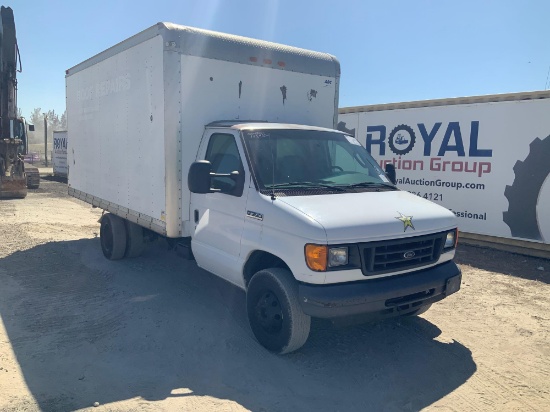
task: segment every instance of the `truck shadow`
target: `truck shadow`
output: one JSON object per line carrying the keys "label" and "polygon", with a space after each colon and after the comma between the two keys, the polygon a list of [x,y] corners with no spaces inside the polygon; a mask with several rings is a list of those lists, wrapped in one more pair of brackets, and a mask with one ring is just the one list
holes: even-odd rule
{"label": "truck shadow", "polygon": [[67,183],[68,181],[67,177],[53,175],[53,174],[51,175],[47,175],[41,176],[41,179],[44,180],[55,182],[63,183]]}
{"label": "truck shadow", "polygon": [[247,323],[243,292],[168,251],[160,244],[153,244],[141,258],[111,262],[101,256],[98,238],[74,241],[52,242],[12,254],[0,260],[0,313],[27,385],[43,411],[73,410],[92,406],[94,401],[111,408],[121,408],[111,403],[133,399],[132,407],[182,410],[197,403],[190,396],[207,397],[214,410],[221,400],[230,400],[253,411],[326,410],[419,410],[450,394],[470,378],[477,369],[470,350],[457,341],[443,342],[436,339],[442,331],[421,316],[341,328],[324,321],[314,321],[310,339],[300,351],[281,357],[269,353],[256,343]]}

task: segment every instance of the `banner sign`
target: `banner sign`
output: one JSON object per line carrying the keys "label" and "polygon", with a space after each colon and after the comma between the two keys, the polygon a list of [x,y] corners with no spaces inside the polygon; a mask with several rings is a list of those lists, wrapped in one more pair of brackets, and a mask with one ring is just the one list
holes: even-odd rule
{"label": "banner sign", "polygon": [[353,134],[378,162],[384,168],[387,163],[393,163],[397,170],[398,186],[402,189],[438,203],[454,212],[458,219],[460,230],[465,232],[550,243],[550,97],[533,100],[501,101],[368,111],[368,106],[341,109],[338,128]]}
{"label": "banner sign", "polygon": [[53,171],[54,175],[68,177],[67,151],[67,131],[55,131],[53,134]]}

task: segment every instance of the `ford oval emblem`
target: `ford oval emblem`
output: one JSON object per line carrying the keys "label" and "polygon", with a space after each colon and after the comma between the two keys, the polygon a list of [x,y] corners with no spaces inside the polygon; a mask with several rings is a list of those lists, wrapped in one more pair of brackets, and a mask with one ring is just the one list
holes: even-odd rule
{"label": "ford oval emblem", "polygon": [[403,254],[403,257],[406,259],[410,259],[414,257],[415,256],[415,252],[413,251],[408,251]]}

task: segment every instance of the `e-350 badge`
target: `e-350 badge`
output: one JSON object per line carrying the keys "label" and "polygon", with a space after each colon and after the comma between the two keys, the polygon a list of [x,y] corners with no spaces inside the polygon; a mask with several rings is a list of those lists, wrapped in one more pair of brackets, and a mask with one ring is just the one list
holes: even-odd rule
{"label": "e-350 badge", "polygon": [[415,229],[415,228],[412,222],[412,220],[413,216],[407,216],[398,211],[398,212],[400,216],[396,217],[394,217],[398,220],[402,221],[404,225],[404,233],[409,227],[412,228],[414,231]]}

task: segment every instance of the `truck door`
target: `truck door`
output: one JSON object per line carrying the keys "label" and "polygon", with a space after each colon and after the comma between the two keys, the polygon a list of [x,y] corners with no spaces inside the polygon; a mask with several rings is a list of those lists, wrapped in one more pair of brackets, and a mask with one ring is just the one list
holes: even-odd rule
{"label": "truck door", "polygon": [[249,187],[247,183],[250,175],[246,169],[240,139],[226,131],[207,131],[200,146],[198,160],[207,160],[211,162],[213,173],[230,173],[237,170],[245,180],[242,190],[234,190],[237,185],[230,177],[213,177],[211,186],[222,191],[208,194],[191,193],[191,220],[194,224],[194,233],[192,237],[192,250],[198,265],[207,270],[241,287],[243,286],[243,279],[240,270],[240,259],[241,239],[246,212],[246,204]]}

